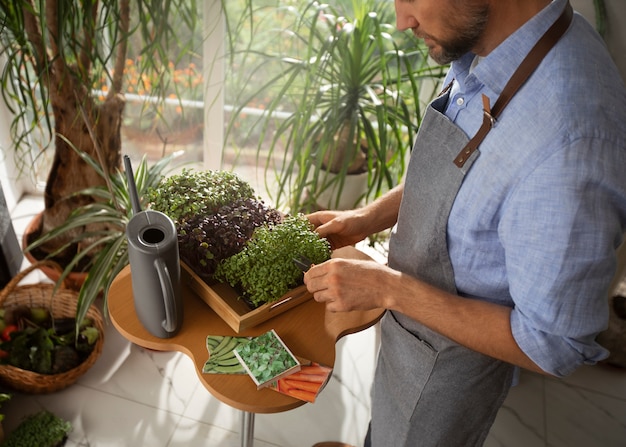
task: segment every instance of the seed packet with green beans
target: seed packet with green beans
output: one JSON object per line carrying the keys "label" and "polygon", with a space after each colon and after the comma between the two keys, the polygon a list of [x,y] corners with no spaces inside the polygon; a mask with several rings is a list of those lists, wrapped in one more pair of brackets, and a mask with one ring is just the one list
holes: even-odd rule
{"label": "seed packet with green beans", "polygon": [[245,370],[234,353],[235,348],[250,341],[250,337],[221,336],[219,335],[208,335],[206,338],[206,346],[209,354],[209,358],[204,364],[202,372],[205,374],[247,374]]}
{"label": "seed packet with green beans", "polygon": [[300,370],[300,363],[287,347],[273,329],[257,337],[252,338],[249,342],[239,346],[234,350],[235,354],[244,368],[256,384],[258,389],[268,386],[273,382],[285,376]]}

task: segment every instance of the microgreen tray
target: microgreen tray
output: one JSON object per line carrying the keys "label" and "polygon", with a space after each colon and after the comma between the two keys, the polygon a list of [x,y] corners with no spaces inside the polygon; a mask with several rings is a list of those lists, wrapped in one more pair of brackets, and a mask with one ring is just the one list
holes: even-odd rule
{"label": "microgreen tray", "polygon": [[239,332],[264,322],[312,298],[311,294],[304,285],[292,289],[274,302],[265,304],[255,309],[251,309],[245,301],[241,299],[239,293],[228,284],[216,282],[208,284],[192,271],[192,269],[181,261],[181,273],[183,281],[227,323],[234,331]]}

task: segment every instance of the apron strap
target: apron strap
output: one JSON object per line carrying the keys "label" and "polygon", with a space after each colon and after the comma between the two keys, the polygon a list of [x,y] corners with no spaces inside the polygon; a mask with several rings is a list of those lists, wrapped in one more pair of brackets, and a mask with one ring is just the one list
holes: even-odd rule
{"label": "apron strap", "polygon": [[569,27],[573,17],[573,11],[569,1],[560,16],[544,34],[531,50],[509,80],[492,109],[490,106],[488,97],[483,94],[483,123],[475,135],[459,153],[454,160],[455,166],[462,168],[467,160],[478,147],[494,125],[497,118],[509,102],[534,71],[551,49],[559,40]]}

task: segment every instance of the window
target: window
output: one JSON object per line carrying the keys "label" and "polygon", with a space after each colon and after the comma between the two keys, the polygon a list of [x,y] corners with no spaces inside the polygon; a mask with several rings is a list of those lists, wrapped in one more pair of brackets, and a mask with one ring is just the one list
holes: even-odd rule
{"label": "window", "polygon": [[[214,169],[233,169],[251,184],[260,195],[264,196],[265,180],[263,153],[259,153],[257,143],[262,136],[255,125],[271,98],[284,93],[277,89],[268,89],[266,98],[258,97],[245,103],[237,122],[229,123],[232,110],[242,104],[236,102],[246,98],[245,91],[257,89],[283,68],[279,65],[263,63],[262,57],[255,57],[256,48],[285,54],[293,45],[306,45],[306,41],[297,43],[288,29],[297,22],[307,0],[212,0],[197,2],[196,18],[200,24],[195,33],[185,28],[188,23],[173,10],[168,18],[170,26],[175,27],[180,39],[167,56],[159,55],[162,70],[166,73],[165,82],[156,88],[154,79],[139,75],[139,66],[151,53],[142,50],[143,44],[133,37],[129,45],[124,70],[124,90],[126,101],[122,131],[122,152],[137,160],[146,153],[149,159],[156,159],[175,151],[183,154],[178,161],[192,167]],[[53,150],[40,155],[38,148],[46,145],[47,134],[31,133],[32,154],[25,166],[35,167],[35,173],[19,181],[26,192],[41,191],[46,181]],[[106,95],[111,79],[103,75],[93,86],[95,93]],[[278,121],[286,117],[289,107],[285,102],[285,113],[275,109],[273,115]],[[8,119],[0,115],[2,138],[7,134]],[[223,146],[226,132],[225,125],[237,126]],[[349,8],[351,0],[339,0],[335,4]],[[11,179],[17,179],[16,169],[8,167]],[[165,98],[160,101],[155,92],[163,92]],[[227,7],[228,21],[224,17],[223,4]],[[189,48],[193,50],[184,57],[180,56]],[[254,21],[244,13],[254,13]],[[133,23],[138,23],[140,17],[133,17]],[[11,144],[5,139],[0,145]]]}

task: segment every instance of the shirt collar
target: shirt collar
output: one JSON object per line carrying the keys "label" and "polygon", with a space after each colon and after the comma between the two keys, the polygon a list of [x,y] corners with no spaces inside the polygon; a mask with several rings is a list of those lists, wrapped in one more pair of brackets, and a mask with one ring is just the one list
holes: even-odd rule
{"label": "shirt collar", "polygon": [[497,98],[512,75],[535,44],[547,30],[558,18],[562,12],[568,0],[555,0],[518,29],[482,60],[475,68],[470,75],[469,70],[475,55],[470,52],[452,63],[451,69],[456,79],[463,85],[468,76],[474,76],[494,93],[493,101]]}

